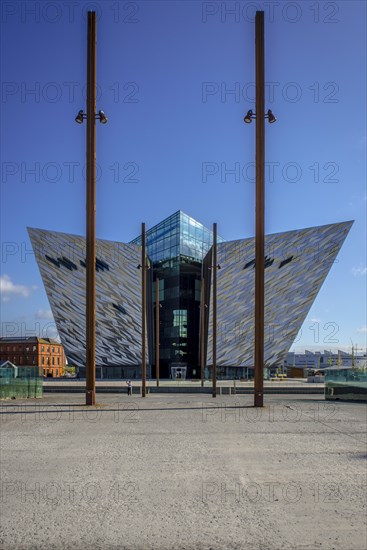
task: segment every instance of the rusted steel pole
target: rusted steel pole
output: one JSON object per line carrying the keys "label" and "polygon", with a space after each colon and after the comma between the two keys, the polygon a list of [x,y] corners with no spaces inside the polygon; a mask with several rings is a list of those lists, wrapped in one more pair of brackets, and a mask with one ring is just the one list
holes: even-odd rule
{"label": "rusted steel pole", "polygon": [[159,289],[159,279],[157,276],[156,281],[156,386],[159,387],[159,377],[160,373],[159,371],[160,355],[160,349],[159,351],[160,343],[160,312]]}
{"label": "rusted steel pole", "polygon": [[265,158],[265,91],[264,48],[264,11],[257,11],[255,19],[255,52],[256,74],[256,221],[255,244],[255,339],[254,362],[254,407],[263,407],[264,344],[264,232],[265,195],[264,182]]}
{"label": "rusted steel pole", "polygon": [[201,361],[201,386],[204,387],[204,379],[205,371],[204,373],[205,365],[205,280],[203,276],[202,280],[201,291],[201,341],[200,346],[201,358],[200,363]]}
{"label": "rusted steel pole", "polygon": [[146,262],[146,236],[145,223],[142,223],[142,253],[141,262],[142,284],[142,397],[146,397],[146,271],[147,267]]}
{"label": "rusted steel pole", "polygon": [[217,378],[216,367],[217,339],[217,225],[215,222],[213,225],[213,245],[212,264],[213,286],[213,315],[212,319],[213,325],[213,349],[212,354],[213,358],[212,373],[212,395],[214,399],[217,394],[217,383],[216,376]]}
{"label": "rusted steel pole", "polygon": [[96,102],[96,13],[89,10],[88,15],[87,76],[87,127],[86,150],[86,253],[86,405],[95,405],[96,363],[96,240],[96,126],[95,122]]}

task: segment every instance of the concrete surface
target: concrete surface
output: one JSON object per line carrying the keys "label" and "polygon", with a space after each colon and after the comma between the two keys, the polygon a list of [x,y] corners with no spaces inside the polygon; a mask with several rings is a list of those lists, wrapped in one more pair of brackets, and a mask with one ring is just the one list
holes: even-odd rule
{"label": "concrete surface", "polygon": [[321,396],[269,396],[263,409],[252,409],[252,396],[210,398],[206,395],[151,395],[145,399],[135,396],[100,394],[97,407],[86,408],[81,394],[47,394],[43,400],[8,401],[0,403],[1,421],[1,549],[40,549],[219,550],[365,550],[367,546],[366,519],[366,409],[364,404],[326,403]]}

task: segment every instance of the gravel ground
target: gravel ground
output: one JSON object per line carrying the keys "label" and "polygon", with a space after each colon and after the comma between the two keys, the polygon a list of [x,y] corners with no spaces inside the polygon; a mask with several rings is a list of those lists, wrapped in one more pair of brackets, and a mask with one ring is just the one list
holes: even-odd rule
{"label": "gravel ground", "polygon": [[322,396],[269,396],[263,409],[252,409],[252,396],[220,397],[215,400],[205,395],[151,395],[145,399],[123,395],[99,394],[97,407],[85,408],[83,395],[51,394],[41,400],[7,401],[1,403],[1,549],[45,549],[218,550],[367,550],[366,515],[366,406],[362,404],[324,402]]}

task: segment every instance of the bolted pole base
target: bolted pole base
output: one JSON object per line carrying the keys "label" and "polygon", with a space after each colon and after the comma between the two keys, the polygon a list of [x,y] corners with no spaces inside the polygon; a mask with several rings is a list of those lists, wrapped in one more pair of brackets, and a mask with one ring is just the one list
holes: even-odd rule
{"label": "bolted pole base", "polygon": [[254,407],[263,407],[263,393],[261,392],[256,392],[255,390],[254,399]]}
{"label": "bolted pole base", "polygon": [[96,401],[95,398],[95,391],[91,390],[87,390],[86,393],[86,405],[89,406],[94,406]]}

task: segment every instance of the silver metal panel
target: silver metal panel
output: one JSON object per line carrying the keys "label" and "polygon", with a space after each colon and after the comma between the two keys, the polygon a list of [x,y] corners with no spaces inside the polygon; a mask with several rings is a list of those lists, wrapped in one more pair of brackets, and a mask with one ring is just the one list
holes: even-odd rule
{"label": "silver metal panel", "polygon": [[[140,246],[97,239],[97,256],[96,293],[97,297],[96,328],[97,343],[96,348],[96,366],[131,366],[141,364],[141,270],[136,268],[141,262]],[[29,234],[60,338],[69,362],[79,367],[85,365],[85,341],[86,337],[85,316],[86,299],[85,295],[86,275],[85,260],[86,256],[85,238],[64,233],[28,228]]]}
{"label": "silver metal panel", "polygon": [[[353,222],[343,222],[334,224],[275,234],[266,236],[265,243],[266,266],[265,271],[265,331],[264,352],[266,367],[282,362],[296,337],[301,326],[333,263],[351,227]],[[255,256],[255,242],[253,238],[218,244],[218,262],[222,268],[218,270],[217,314],[217,366],[254,366],[254,301],[255,271],[253,263]],[[212,322],[211,317],[212,297],[211,295],[207,364],[212,365]],[[292,258],[288,263],[281,263]]]}

